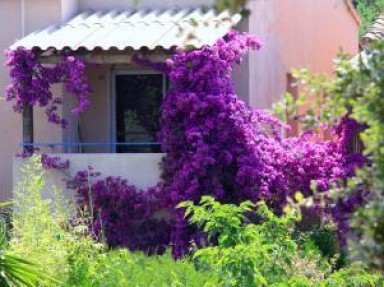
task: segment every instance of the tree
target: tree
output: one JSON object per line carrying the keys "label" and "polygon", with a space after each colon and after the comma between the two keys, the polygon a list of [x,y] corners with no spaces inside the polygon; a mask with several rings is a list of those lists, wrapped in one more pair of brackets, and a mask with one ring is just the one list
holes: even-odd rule
{"label": "tree", "polygon": [[364,35],[364,34],[380,13],[383,10],[384,6],[384,0],[354,0],[352,1],[358,12],[360,16],[362,21],[360,31],[360,36]]}

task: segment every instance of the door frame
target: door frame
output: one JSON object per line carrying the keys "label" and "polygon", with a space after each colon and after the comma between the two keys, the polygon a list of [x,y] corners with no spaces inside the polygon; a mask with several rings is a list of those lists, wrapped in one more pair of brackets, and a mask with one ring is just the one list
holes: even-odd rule
{"label": "door frame", "polygon": [[[159,72],[148,70],[136,70],[120,69],[116,69],[111,71],[111,102],[110,100],[111,105],[110,110],[110,124],[111,122],[110,131],[111,129],[110,138],[110,142],[113,143],[117,143],[117,135],[116,114],[116,76],[121,75],[163,75],[163,98],[165,97],[167,90],[167,78],[165,74]],[[116,153],[116,145],[112,144],[110,147],[110,153]]]}

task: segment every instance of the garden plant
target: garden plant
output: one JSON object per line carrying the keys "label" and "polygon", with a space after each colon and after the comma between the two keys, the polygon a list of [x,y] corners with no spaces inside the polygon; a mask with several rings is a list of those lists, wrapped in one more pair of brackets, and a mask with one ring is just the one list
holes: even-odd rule
{"label": "garden plant", "polygon": [[[128,179],[103,175],[91,167],[66,180],[67,187],[75,191],[77,204],[67,202],[58,188],[48,187],[51,199],[44,199],[45,173],[50,169],[65,171],[71,163],[48,155],[32,156],[22,170],[24,175],[15,191],[15,202],[8,251],[15,255],[38,263],[38,286],[52,286],[52,279],[59,286],[318,286],[384,286],[380,273],[383,255],[382,194],[383,164],[382,153],[383,131],[382,94],[383,78],[380,64],[383,59],[383,46],[376,47],[368,57],[354,62],[340,61],[334,80],[316,80],[307,74],[306,79],[316,86],[317,94],[328,94],[326,98],[320,96],[313,111],[304,116],[296,114],[296,118],[312,128],[295,137],[283,137],[284,130],[291,128],[266,111],[252,110],[236,95],[232,75],[233,65],[240,64],[249,49],[258,50],[263,45],[252,35],[232,31],[214,45],[192,50],[178,51],[165,63],[152,63],[134,56],[134,62],[168,74],[172,87],[163,100],[159,137],[163,153],[161,182],[143,191],[130,184]],[[88,95],[90,91],[84,71],[85,64],[72,55],[64,53],[61,62],[54,66],[44,66],[34,52],[21,49],[8,53],[12,79],[7,91],[7,100],[13,101],[15,110],[21,113],[26,107],[39,105],[45,109],[49,121],[65,127],[65,120],[56,113],[60,100],[52,97],[51,85],[61,82],[79,101],[72,112],[83,112],[89,105]],[[371,261],[359,265],[347,249],[352,245],[347,239],[354,231],[352,222],[365,222],[356,238],[366,238],[362,245]],[[292,96],[276,107],[280,114],[294,114],[298,109]],[[360,130],[365,152],[353,151],[350,143]],[[314,131],[326,128],[328,137],[322,137]]]}

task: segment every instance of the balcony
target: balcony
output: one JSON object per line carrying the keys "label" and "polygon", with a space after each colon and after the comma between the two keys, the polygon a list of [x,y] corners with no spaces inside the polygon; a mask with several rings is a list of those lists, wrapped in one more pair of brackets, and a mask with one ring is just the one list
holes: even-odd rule
{"label": "balcony", "polygon": [[[155,185],[159,182],[161,170],[160,169],[160,164],[164,154],[162,153],[87,153],[73,152],[73,150],[80,151],[87,148],[106,147],[116,150],[116,146],[123,146],[127,148],[153,149],[155,144],[138,144],[84,143],[70,144],[64,143],[33,143],[34,147],[38,147],[42,151],[52,156],[56,156],[65,161],[69,161],[70,165],[67,171],[53,170],[46,171],[46,189],[45,194],[48,198],[52,186],[56,186],[64,189],[66,194],[69,198],[73,198],[72,191],[66,190],[63,179],[73,177],[79,170],[85,170],[90,166],[96,171],[101,173],[100,178],[111,176],[120,176],[139,188],[144,189]],[[19,157],[14,157],[13,170],[13,184],[17,183],[21,178],[20,168],[27,159]]]}

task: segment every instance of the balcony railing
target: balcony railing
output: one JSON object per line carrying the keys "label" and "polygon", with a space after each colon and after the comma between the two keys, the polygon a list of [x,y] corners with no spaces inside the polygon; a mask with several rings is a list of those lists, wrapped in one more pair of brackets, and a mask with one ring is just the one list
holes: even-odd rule
{"label": "balcony railing", "polygon": [[107,142],[73,142],[69,143],[63,142],[35,142],[33,143],[23,143],[19,145],[24,149],[29,148],[35,148],[40,150],[44,149],[48,149],[51,151],[57,151],[69,153],[73,152],[80,153],[87,153],[93,151],[86,151],[87,148],[92,149],[98,149],[106,151],[113,153],[118,152],[122,153],[126,152],[161,153],[161,143],[151,143],[145,142],[129,143]]}

